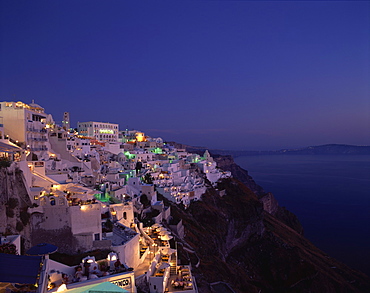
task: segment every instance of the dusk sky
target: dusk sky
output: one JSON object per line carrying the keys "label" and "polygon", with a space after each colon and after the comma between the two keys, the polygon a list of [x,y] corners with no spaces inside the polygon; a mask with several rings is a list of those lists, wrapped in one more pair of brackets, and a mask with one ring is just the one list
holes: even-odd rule
{"label": "dusk sky", "polygon": [[370,145],[370,1],[339,1],[268,1],[264,2],[236,1],[26,1],[1,0],[0,5],[0,100],[30,103],[33,99],[60,124],[64,110],[70,112],[72,126],[76,126],[78,121],[97,121],[119,123],[121,130],[126,128],[142,130],[148,135],[191,145],[228,149],[274,149],[336,143]]}

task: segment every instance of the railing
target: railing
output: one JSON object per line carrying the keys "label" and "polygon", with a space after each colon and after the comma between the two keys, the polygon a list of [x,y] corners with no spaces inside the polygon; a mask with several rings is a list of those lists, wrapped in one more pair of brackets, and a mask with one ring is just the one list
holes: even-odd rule
{"label": "railing", "polygon": [[31,127],[27,127],[26,130],[32,132],[34,132],[47,133],[47,130],[43,128],[41,129]]}
{"label": "railing", "polygon": [[30,150],[33,151],[47,151],[48,149],[49,148],[42,146],[44,147],[35,148],[37,147],[31,147]]}
{"label": "railing", "polygon": [[47,141],[47,139],[45,138],[33,138],[33,140],[38,141]]}

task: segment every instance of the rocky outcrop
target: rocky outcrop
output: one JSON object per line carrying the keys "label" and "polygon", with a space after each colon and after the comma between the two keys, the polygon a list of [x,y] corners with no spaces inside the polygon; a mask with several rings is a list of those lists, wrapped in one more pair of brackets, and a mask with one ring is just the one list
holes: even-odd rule
{"label": "rocky outcrop", "polygon": [[273,195],[272,193],[268,193],[266,194],[260,198],[260,200],[262,203],[265,211],[271,214],[275,215],[279,209],[279,206],[277,201]]}
{"label": "rocky outcrop", "polygon": [[242,168],[234,162],[234,160],[232,156],[228,155],[225,156],[221,155],[215,155],[213,154],[212,156],[216,163],[217,163],[217,167],[221,168],[221,169],[226,171],[230,171],[233,177],[238,179],[240,181],[256,194],[259,198],[265,195],[266,193],[261,186],[258,185],[254,180],[248,173],[248,171]]}

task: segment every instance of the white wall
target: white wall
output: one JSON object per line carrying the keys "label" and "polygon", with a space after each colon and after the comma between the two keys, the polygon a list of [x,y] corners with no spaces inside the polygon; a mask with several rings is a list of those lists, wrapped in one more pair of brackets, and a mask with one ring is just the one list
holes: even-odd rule
{"label": "white wall", "polygon": [[[133,206],[132,202],[125,202],[125,203],[110,205],[110,208],[115,210],[114,211],[117,213],[116,216],[117,220],[122,224],[125,226],[130,227],[134,222],[134,217]],[[127,215],[126,216],[126,217],[123,216]]]}
{"label": "white wall", "polygon": [[140,237],[138,233],[131,239],[122,245],[118,246],[112,246],[113,250],[118,253],[119,258],[121,262],[126,264],[128,267],[137,268],[140,263],[140,252],[139,241]]}
{"label": "white wall", "polygon": [[69,206],[70,218],[70,223],[72,230],[72,234],[91,233],[93,238],[95,234],[99,233],[99,239],[102,239],[101,213],[101,204],[97,203],[97,204],[84,205],[80,206]]}

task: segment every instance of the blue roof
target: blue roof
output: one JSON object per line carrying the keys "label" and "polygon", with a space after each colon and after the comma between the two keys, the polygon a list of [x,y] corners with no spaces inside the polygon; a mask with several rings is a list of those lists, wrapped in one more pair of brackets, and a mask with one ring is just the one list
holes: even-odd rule
{"label": "blue roof", "polygon": [[41,243],[34,246],[27,250],[26,254],[29,255],[34,255],[39,256],[53,253],[57,251],[58,247],[54,245],[46,243]]}
{"label": "blue roof", "polygon": [[36,284],[38,275],[41,265],[42,260],[41,256],[29,256],[6,254],[0,253],[0,282],[12,283],[27,284]]}

